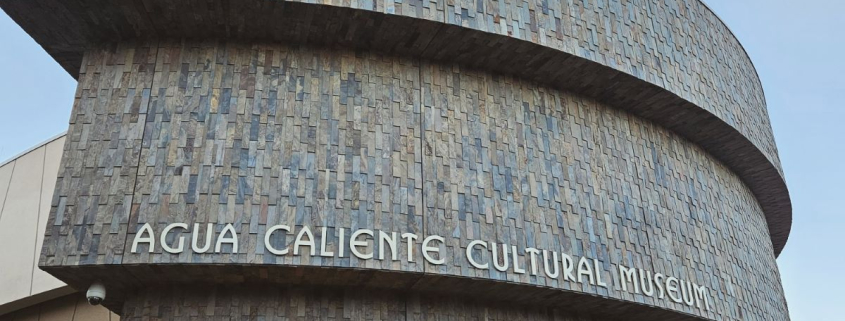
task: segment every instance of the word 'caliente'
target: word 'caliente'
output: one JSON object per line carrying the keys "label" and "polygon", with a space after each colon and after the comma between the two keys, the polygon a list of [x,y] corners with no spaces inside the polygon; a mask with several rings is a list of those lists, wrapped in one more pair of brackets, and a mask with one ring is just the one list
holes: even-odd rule
{"label": "word 'caliente'", "polygon": [[[447,255],[441,255],[447,239],[438,235],[421,236],[414,233],[402,233],[370,230],[320,227],[317,235],[313,229],[307,226],[293,228],[287,225],[276,225],[268,227],[263,234],[263,247],[257,248],[278,256],[291,255],[305,255],[325,257],[354,257],[361,260],[382,260],[418,262],[417,252],[428,263],[434,265],[446,264]],[[474,269],[485,270],[493,269],[505,273],[527,274],[608,288],[601,261],[585,257],[576,258],[566,253],[533,248],[520,249],[516,246],[481,240],[471,240],[465,247],[465,259]],[[233,224],[225,224],[218,230],[213,223],[206,224],[204,232],[202,224],[196,223],[192,229],[185,223],[173,223],[165,226],[157,236],[153,228],[148,222],[138,230],[132,243],[131,253],[142,253],[145,246],[148,253],[155,253],[157,240],[164,253],[181,254],[186,250],[186,234],[190,234],[191,240],[190,250],[194,253],[239,253],[239,236]],[[708,288],[675,277],[618,264],[610,273],[618,273],[618,285],[615,289],[657,298],[710,310]]]}

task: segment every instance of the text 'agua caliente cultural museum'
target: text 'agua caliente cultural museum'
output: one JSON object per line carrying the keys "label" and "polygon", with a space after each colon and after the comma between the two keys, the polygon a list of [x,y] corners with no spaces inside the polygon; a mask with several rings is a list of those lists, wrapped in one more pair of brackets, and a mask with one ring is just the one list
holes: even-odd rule
{"label": "text 'agua caliente cultural museum'", "polygon": [[744,49],[723,22],[699,0],[407,1],[206,0],[202,1],[0,0],[0,6],[79,83],[66,133],[0,165],[0,320],[389,320],[788,320],[788,311],[775,258],[785,246],[791,227],[791,205],[758,76]]}

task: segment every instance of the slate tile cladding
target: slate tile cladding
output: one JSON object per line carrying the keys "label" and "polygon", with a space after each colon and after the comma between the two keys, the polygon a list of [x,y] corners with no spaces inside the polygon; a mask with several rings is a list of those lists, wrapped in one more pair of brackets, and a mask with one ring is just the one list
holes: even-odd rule
{"label": "slate tile cladding", "polygon": [[201,292],[188,289],[169,289],[165,291],[145,291],[125,304],[121,320],[135,321],[148,320],[244,320],[262,316],[270,320],[451,320],[568,321],[591,321],[600,319],[574,316],[565,311],[524,306],[486,304],[467,301],[452,297],[409,295],[403,295],[382,291],[340,291],[298,290],[258,288],[241,289],[233,288],[212,288]]}
{"label": "slate tile cladding", "polygon": [[701,0],[577,0],[543,1],[485,1],[465,0],[443,1],[363,1],[341,2],[333,0],[289,0],[296,2],[348,7],[436,21],[520,39],[563,51],[617,69],[664,88],[712,113],[738,130],[752,141],[782,173],[761,83],[754,67],[744,49],[729,29]]}
{"label": "slate tile cladding", "polygon": [[85,49],[120,39],[220,39],[296,43],[370,50],[395,55],[459,63],[540,82],[550,87],[577,92],[654,121],[695,142],[738,174],[752,190],[766,214],[775,255],[780,253],[788,240],[792,218],[791,203],[778,156],[760,82],[746,53],[728,28],[700,0],[638,0],[480,1],[270,1],[258,0],[228,1],[212,0],[199,4],[189,1],[148,0],[139,5],[130,1],[74,0],[0,1],[0,6],[47,50],[73,76],[77,76]]}
{"label": "slate tile cladding", "polygon": [[[362,17],[361,12],[344,12],[344,16],[333,16],[335,23],[318,25],[308,19],[319,17],[319,7],[350,8],[396,16],[415,18],[385,28],[379,35],[391,39],[390,31],[403,32],[410,26],[428,29],[402,34],[400,38],[415,38],[410,48],[398,48],[405,44],[383,43],[393,51],[413,52],[424,51],[427,43],[455,31],[440,26],[456,26],[523,40],[565,52],[624,72],[661,87],[710,112],[737,129],[757,146],[780,172],[781,167],[773,137],[762,87],[753,65],[740,43],[720,19],[699,0],[569,0],[547,1],[474,0],[368,1],[306,0],[271,1],[251,0],[228,2],[215,0],[199,5],[193,2],[160,0],[147,0],[141,7],[131,2],[92,0],[50,0],[16,1],[0,0],[0,6],[29,32],[75,78],[82,61],[82,52],[93,44],[121,39],[180,38],[204,39],[214,37],[247,40],[315,40],[309,38],[332,38],[330,33],[342,33],[350,37],[335,39],[360,46],[378,42],[378,36],[356,34],[367,27],[344,19]],[[368,25],[378,25],[390,19],[381,15],[375,20],[364,19]],[[311,10],[301,10],[300,4],[310,4]],[[438,24],[418,24],[420,20]],[[99,16],[113,19],[93,19]]]}
{"label": "slate tile cladding", "polygon": [[[545,88],[522,80],[450,65],[380,54],[273,44],[164,41],[106,46],[90,50],[85,56],[40,264],[46,267],[123,264],[259,264],[365,268],[460,276],[563,289],[649,305],[716,320],[764,320],[789,318],[763,211],[747,187],[734,173],[694,144],[657,125],[579,95]],[[260,234],[273,224],[326,227],[334,240],[337,227],[444,235],[448,239],[441,250],[452,259],[440,266],[402,260],[387,261],[301,256],[276,256],[265,252]],[[536,276],[473,269],[462,256],[472,238],[552,250],[599,259],[608,288]],[[129,254],[132,237],[145,222],[161,227],[171,223],[234,223],[242,242],[238,254],[168,254],[157,245],[153,253]],[[709,311],[622,291],[614,263],[676,276],[709,287],[713,306]]]}

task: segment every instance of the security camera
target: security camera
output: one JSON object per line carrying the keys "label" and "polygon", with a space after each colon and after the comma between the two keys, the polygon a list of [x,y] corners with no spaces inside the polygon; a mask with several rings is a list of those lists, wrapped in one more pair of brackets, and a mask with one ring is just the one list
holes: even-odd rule
{"label": "security camera", "polygon": [[95,281],[97,282],[92,283],[89,288],[86,294],[87,299],[90,304],[95,306],[101,304],[104,300],[106,296],[106,290],[104,285],[99,281]]}

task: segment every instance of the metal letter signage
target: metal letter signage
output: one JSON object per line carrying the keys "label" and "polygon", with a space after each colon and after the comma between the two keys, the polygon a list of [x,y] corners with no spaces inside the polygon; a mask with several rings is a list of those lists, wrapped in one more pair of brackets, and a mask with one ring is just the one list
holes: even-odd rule
{"label": "metal letter signage", "polygon": [[[363,260],[399,260],[398,248],[407,247],[408,262],[415,262],[419,252],[425,261],[434,265],[446,264],[447,256],[442,255],[441,247],[447,240],[441,235],[422,236],[410,233],[399,234],[395,232],[359,229],[346,233],[345,229],[339,227],[336,240],[327,240],[327,227],[320,227],[319,243],[310,226],[303,226],[298,228],[285,225],[274,225],[263,234],[264,247],[271,255],[282,256],[291,254],[296,256],[347,257],[345,249],[349,249],[349,254]],[[566,253],[534,248],[519,249],[516,245],[502,244],[480,240],[472,240],[466,245],[465,259],[474,269],[489,270],[492,264],[497,271],[538,276],[570,282],[587,283],[605,288],[609,286],[600,273],[601,261],[586,257],[574,258]],[[709,291],[707,287],[673,277],[641,269],[618,265],[618,283],[615,287],[624,291],[672,301],[701,309],[710,310]],[[159,234],[160,248],[168,253],[178,254],[184,251],[185,234],[191,234],[191,250],[197,253],[208,253],[215,229],[210,223],[203,232],[200,224],[194,224],[191,231],[186,223],[173,223],[165,226]],[[233,224],[224,224],[216,239],[213,253],[238,253],[239,237]],[[148,245],[146,251],[152,253],[156,247],[156,232],[150,224],[144,224],[135,235],[130,252],[136,254],[144,252],[138,245]],[[327,244],[337,244],[338,251],[327,250]],[[204,244],[200,245],[199,233],[204,232]]]}

